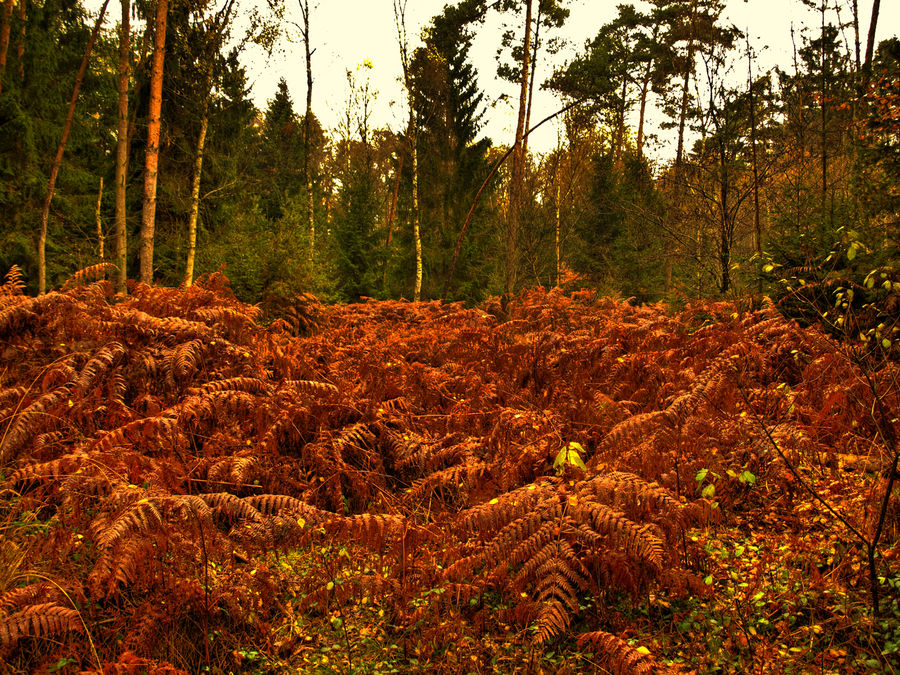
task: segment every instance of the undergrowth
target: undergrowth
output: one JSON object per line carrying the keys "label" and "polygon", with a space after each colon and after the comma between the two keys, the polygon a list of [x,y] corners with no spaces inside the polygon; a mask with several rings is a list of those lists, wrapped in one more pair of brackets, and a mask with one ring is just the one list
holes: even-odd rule
{"label": "undergrowth", "polygon": [[186,290],[131,284],[128,296],[116,296],[99,265],[80,272],[62,290],[27,298],[15,269],[0,288],[0,660],[2,672],[689,672],[894,672],[900,647],[896,582],[888,566],[898,552],[897,508],[891,507],[878,567],[885,600],[876,617],[866,602],[866,571],[858,544],[805,488],[810,487],[862,531],[870,527],[883,482],[872,396],[898,410],[897,366],[888,362],[867,366],[878,394],[828,336],[783,320],[773,307],[742,313],[727,303],[697,302],[674,314],[662,306],[639,307],[587,293],[528,291],[510,303],[506,314],[453,304],[390,301],[321,308],[305,297],[299,311],[264,328],[257,308],[236,301],[221,274],[207,277]]}

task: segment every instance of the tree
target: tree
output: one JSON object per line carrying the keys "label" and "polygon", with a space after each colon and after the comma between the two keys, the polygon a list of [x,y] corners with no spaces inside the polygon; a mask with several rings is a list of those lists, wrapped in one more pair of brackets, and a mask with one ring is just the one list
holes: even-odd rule
{"label": "tree", "polygon": [[49,213],[57,179],[74,118],[75,108],[82,82],[84,78],[93,48],[102,23],[109,0],[104,0],[86,48],[76,77],[60,142],[52,165],[41,217],[37,251],[38,277],[38,292],[42,295],[46,290],[46,247]]}
{"label": "tree", "polygon": [[412,178],[411,207],[413,234],[415,250],[415,278],[413,294],[414,303],[420,301],[423,271],[422,250],[419,213],[418,139],[418,130],[416,114],[415,95],[412,83],[409,62],[410,58],[405,16],[407,0],[394,0],[394,14],[400,52],[404,84],[407,91],[409,114],[407,132],[407,138],[410,150]]}
{"label": "tree", "polygon": [[[419,210],[429,227],[422,232],[424,270],[423,293],[425,297],[438,297],[447,283],[452,249],[479,186],[490,169],[487,159],[490,141],[480,137],[484,95],[478,87],[477,73],[469,59],[473,25],[480,16],[469,7],[448,5],[441,14],[435,16],[423,34],[425,44],[414,51],[410,65],[415,96],[419,154]],[[481,207],[467,242],[462,262],[465,272],[455,292],[469,300],[480,300],[487,291],[493,263],[488,251],[493,244],[489,209]]]}
{"label": "tree", "polygon": [[298,0],[303,22],[301,33],[304,43],[307,87],[306,94],[306,107],[304,115],[304,175],[307,193],[307,218],[310,242],[310,260],[312,260],[315,249],[315,234],[314,201],[312,178],[312,172],[310,164],[312,155],[312,124],[313,120],[312,107],[312,99],[313,81],[311,64],[310,17],[311,9],[309,0]]}
{"label": "tree", "polygon": [[154,27],[154,47],[151,70],[147,141],[146,146],[140,251],[140,278],[143,283],[151,284],[153,280],[153,254],[155,227],[161,117],[163,76],[166,41],[166,29],[168,10],[168,0],[157,0]]}
{"label": "tree", "polygon": [[5,0],[3,6],[0,16],[0,93],[2,93],[3,78],[5,73],[9,43],[10,43],[11,23],[11,18],[15,2],[15,0]]}
{"label": "tree", "polygon": [[200,127],[197,138],[192,179],[190,212],[188,226],[188,243],[183,284],[188,287],[193,283],[194,265],[196,254],[197,226],[199,214],[201,180],[205,145],[209,120],[209,110],[211,91],[217,68],[220,69],[220,52],[228,33],[235,0],[226,0],[223,6],[207,21],[201,21],[195,27],[201,51],[198,65],[200,72],[199,105]]}
{"label": "tree", "polygon": [[121,293],[126,292],[127,266],[127,208],[126,193],[129,149],[128,118],[128,101],[131,64],[130,15],[130,0],[121,0],[122,16],[120,27],[117,91],[118,95],[117,104],[117,142],[115,172],[115,258],[117,267],[116,290]]}

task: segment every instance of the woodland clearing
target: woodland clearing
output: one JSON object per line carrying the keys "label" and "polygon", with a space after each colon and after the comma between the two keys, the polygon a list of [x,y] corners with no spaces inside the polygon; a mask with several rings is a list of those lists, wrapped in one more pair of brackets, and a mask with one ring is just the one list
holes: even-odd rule
{"label": "woodland clearing", "polygon": [[637,307],[589,292],[527,291],[501,312],[499,302],[469,309],[458,303],[383,301],[325,307],[307,299],[264,327],[258,308],[237,302],[222,275],[210,275],[186,290],[133,283],[128,296],[116,296],[100,265],[80,272],[61,291],[26,297],[15,269],[0,288],[0,672],[118,673],[229,672],[894,673],[900,666],[900,580],[889,570],[900,550],[890,462],[896,421],[877,412],[900,410],[897,363],[856,359],[817,327],[784,320],[771,303],[750,311],[725,302],[693,301],[678,312],[661,304]]}

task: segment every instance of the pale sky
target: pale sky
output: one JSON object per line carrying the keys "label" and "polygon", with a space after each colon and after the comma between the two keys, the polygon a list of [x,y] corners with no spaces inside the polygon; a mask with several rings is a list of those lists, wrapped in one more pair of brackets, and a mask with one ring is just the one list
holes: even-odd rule
{"label": "pale sky", "polygon": [[[406,116],[399,55],[392,0],[312,0],[311,32],[313,47],[313,110],[327,129],[336,130],[348,93],[346,70],[355,70],[366,60],[371,61],[371,88],[377,92],[372,119],[373,128],[387,125],[396,130],[404,128]],[[812,36],[818,33],[819,15],[796,0],[726,0],[725,20],[749,32],[752,45],[757,52],[760,73],[776,65],[788,70],[792,68],[791,25],[799,33],[807,29]],[[483,133],[499,144],[511,143],[514,133],[517,86],[496,78],[496,52],[502,32],[501,18],[494,13],[478,29],[470,55],[488,106]],[[270,59],[257,48],[247,48],[243,59],[252,87],[252,96],[258,108],[265,109],[275,92],[280,76],[286,78],[297,113],[304,112],[306,91],[304,51],[297,29],[287,24],[288,34]],[[616,5],[629,0],[568,0],[571,15],[561,32],[568,46],[554,57],[540,57],[537,79],[540,84],[555,67],[574,57],[603,25],[616,15]],[[447,4],[447,0],[408,0],[407,29],[412,49],[420,43],[421,29]],[[897,34],[900,29],[900,2],[889,0],[881,5],[876,42]],[[550,93],[536,88],[532,119],[533,124],[557,110],[561,103]],[[530,147],[537,152],[547,151],[557,144],[558,127],[550,122],[530,136]],[[864,49],[873,0],[859,0],[861,41]],[[286,0],[285,22],[301,22],[296,0]],[[651,156],[666,157],[674,153],[673,142],[651,150]],[[746,82],[746,61],[740,61],[734,77]],[[850,21],[849,0],[837,0],[842,4],[841,20]],[[111,3],[109,21],[118,21],[118,3]],[[254,0],[238,0],[238,8],[245,11]],[[853,28],[846,28],[844,37],[852,44]],[[830,22],[838,23],[833,8],[828,14]],[[650,122],[661,120],[661,115],[650,113]],[[500,100],[502,93],[510,96],[507,101]],[[644,3],[636,0],[632,3],[641,8]],[[99,0],[89,0],[89,5],[99,4]],[[662,133],[671,139],[672,131]]]}
{"label": "pale sky", "polygon": [[[311,28],[313,47],[313,109],[328,128],[336,128],[347,97],[346,69],[356,69],[365,59],[372,61],[371,84],[378,94],[372,119],[376,126],[388,125],[397,131],[405,126],[404,96],[400,80],[401,67],[393,11],[393,0],[320,0],[317,7],[314,0]],[[818,33],[819,13],[806,7],[798,0],[726,0],[725,19],[750,33],[751,44],[758,53],[760,72],[777,65],[789,70],[792,66],[791,24],[798,33],[806,27],[812,36]],[[496,52],[502,32],[501,18],[493,12],[489,21],[478,28],[470,55],[488,106],[484,133],[499,144],[510,143],[514,135],[517,86],[496,78]],[[305,107],[305,64],[302,45],[297,34],[296,43],[283,42],[282,52],[267,60],[256,53],[245,59],[253,85],[253,97],[262,109],[274,93],[279,76],[286,78],[298,113]],[[570,17],[561,32],[569,44],[557,56],[540,58],[537,77],[538,85],[550,74],[555,66],[573,58],[602,26],[617,15],[616,6],[629,0],[569,0]],[[447,4],[447,0],[408,0],[407,31],[413,47],[419,43],[420,30]],[[889,0],[881,5],[876,42],[900,31],[900,2]],[[537,152],[547,151],[557,144],[558,127],[550,122],[530,136],[530,147]],[[532,118],[533,124],[556,111],[561,103],[549,92],[536,90]],[[864,51],[873,0],[859,0],[860,28]],[[299,23],[300,14],[296,4],[289,1],[286,17]],[[845,0],[840,19],[850,22],[850,3]],[[740,63],[735,76],[746,82],[746,61]],[[659,147],[656,156],[674,155],[674,143],[671,148]],[[853,28],[846,28],[846,39],[852,44]],[[507,101],[497,101],[502,93],[510,96]],[[838,23],[833,9],[828,20]],[[631,3],[640,8],[644,3],[638,0]]]}

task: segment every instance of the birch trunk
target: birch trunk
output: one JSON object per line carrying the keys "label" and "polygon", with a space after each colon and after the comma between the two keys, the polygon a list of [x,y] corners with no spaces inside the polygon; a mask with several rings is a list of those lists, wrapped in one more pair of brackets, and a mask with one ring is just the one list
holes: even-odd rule
{"label": "birch trunk", "polygon": [[507,298],[512,295],[516,281],[518,261],[517,243],[519,226],[519,208],[524,179],[524,164],[525,158],[523,141],[525,133],[525,123],[527,107],[531,45],[532,0],[526,0],[525,34],[523,41],[523,55],[517,124],[512,161],[507,219],[504,284],[504,294]]}
{"label": "birch trunk", "polygon": [[153,254],[155,230],[155,217],[157,198],[157,189],[162,92],[168,0],[157,0],[157,8],[155,22],[154,50],[151,69],[150,94],[148,120],[148,132],[145,159],[145,168],[140,250],[140,281],[151,285],[153,281]]}
{"label": "birch trunk", "polygon": [[200,189],[205,143],[208,125],[208,106],[204,103],[201,119],[201,123],[195,156],[191,196],[191,206],[188,227],[188,249],[185,274],[183,282],[185,287],[191,286],[193,282],[196,249],[198,214],[199,216]]}

